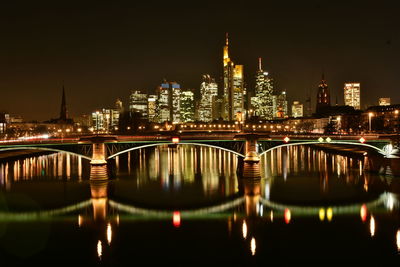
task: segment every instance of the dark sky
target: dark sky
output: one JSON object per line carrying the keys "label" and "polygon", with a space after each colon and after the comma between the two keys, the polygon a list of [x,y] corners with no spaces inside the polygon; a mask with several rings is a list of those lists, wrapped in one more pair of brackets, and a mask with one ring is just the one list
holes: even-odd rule
{"label": "dark sky", "polygon": [[337,95],[339,104],[343,103],[343,83],[351,81],[361,82],[362,106],[377,104],[378,97],[392,97],[392,103],[399,103],[400,20],[396,1],[279,1],[232,1],[228,2],[218,1],[132,1],[128,2],[112,1],[25,1],[10,1],[0,4],[0,110],[21,115],[27,120],[44,120],[57,117],[60,109],[62,82],[65,84],[69,114],[76,115],[88,113],[97,108],[113,106],[116,98],[121,97],[126,105],[130,90],[137,89],[152,92],[163,78],[180,83],[183,88],[199,88],[202,74],[208,73],[217,78],[222,74],[222,50],[226,31],[230,36],[230,56],[235,63],[244,65],[245,77],[249,89],[253,88],[258,56],[263,58],[264,67],[275,79],[277,89],[287,89],[289,101],[298,100],[304,102],[307,92],[311,90],[312,101],[315,102],[316,88],[324,70],[334,103]]}

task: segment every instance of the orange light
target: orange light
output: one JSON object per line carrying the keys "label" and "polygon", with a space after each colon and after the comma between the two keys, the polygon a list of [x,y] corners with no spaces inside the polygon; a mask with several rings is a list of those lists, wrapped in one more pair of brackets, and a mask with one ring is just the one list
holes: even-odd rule
{"label": "orange light", "polygon": [[362,137],[358,140],[362,143],[363,143],[367,140],[363,137]]}
{"label": "orange light", "polygon": [[179,143],[180,140],[179,137],[173,137],[172,140],[173,143],[175,144]]}
{"label": "orange light", "polygon": [[286,208],[284,211],[284,215],[285,223],[288,224],[290,223],[291,218],[291,214],[290,210]]}
{"label": "orange light", "polygon": [[364,203],[361,207],[360,211],[360,215],[363,223],[364,222],[365,222],[367,218],[367,208],[365,204]]}
{"label": "orange light", "polygon": [[284,139],[283,139],[285,143],[288,143],[290,140],[290,138],[286,136]]}
{"label": "orange light", "polygon": [[175,227],[179,228],[181,224],[181,219],[180,212],[178,211],[174,211],[173,214],[173,223],[174,227]]}

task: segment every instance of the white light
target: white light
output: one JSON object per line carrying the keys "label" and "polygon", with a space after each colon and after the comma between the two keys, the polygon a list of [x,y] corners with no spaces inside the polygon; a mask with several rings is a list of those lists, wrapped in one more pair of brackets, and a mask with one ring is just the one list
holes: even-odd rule
{"label": "white light", "polygon": [[112,238],[112,230],[111,225],[112,224],[108,223],[107,228],[107,233],[106,231],[107,236],[107,240],[109,245],[110,245]]}
{"label": "white light", "polygon": [[256,250],[256,242],[254,237],[252,237],[250,246],[251,248],[251,252],[254,257]]}
{"label": "white light", "polygon": [[246,221],[243,221],[242,227],[242,231],[243,237],[245,240],[247,236],[247,226]]}

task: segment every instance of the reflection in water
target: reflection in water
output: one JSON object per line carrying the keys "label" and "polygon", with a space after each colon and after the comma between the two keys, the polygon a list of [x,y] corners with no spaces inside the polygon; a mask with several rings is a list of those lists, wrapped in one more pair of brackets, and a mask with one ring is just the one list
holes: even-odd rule
{"label": "reflection in water", "polygon": [[[250,253],[253,260],[265,260],[272,256],[293,250],[293,244],[303,239],[302,246],[296,246],[296,257],[304,257],[310,250],[320,254],[323,247],[327,252],[338,246],[363,256],[366,251],[358,251],[359,247],[370,247],[385,254],[400,252],[400,230],[397,217],[398,203],[396,196],[385,192],[389,186],[396,185],[396,181],[362,172],[362,160],[332,154],[306,147],[293,147],[278,149],[264,156],[260,163],[261,179],[242,180],[237,178],[236,169],[237,157],[227,152],[207,147],[180,146],[172,148],[166,146],[135,151],[115,157],[116,178],[105,182],[89,181],[90,173],[87,162],[78,157],[58,154],[0,163],[0,186],[5,194],[17,192],[30,180],[34,181],[49,180],[65,187],[64,196],[69,201],[82,192],[70,192],[66,185],[84,184],[91,194],[88,204],[77,209],[67,208],[47,216],[46,220],[61,215],[57,218],[72,218],[74,233],[82,243],[89,243],[86,251],[74,252],[85,258],[97,251],[97,257],[103,263],[131,258],[121,247],[129,247],[142,259],[151,246],[154,255],[161,251],[172,254],[181,251],[180,256],[194,255],[189,246],[182,247],[186,242],[169,242],[175,239],[190,238],[203,247],[205,253],[218,250],[219,256],[235,261],[249,263]],[[15,213],[0,210],[0,231],[2,220],[17,221]],[[35,221],[40,213],[32,212],[19,214],[18,220]],[[378,234],[380,238],[368,238],[376,235],[376,219],[371,213],[388,216],[379,216],[379,224],[382,229],[393,229]],[[67,240],[69,234],[60,231],[59,235]],[[388,252],[388,246],[378,246],[383,243],[390,243],[392,251]],[[35,183],[29,183],[30,188],[25,191],[34,190]],[[319,239],[321,235],[328,236],[327,241]],[[214,248],[229,247],[231,251]],[[234,253],[239,248],[246,253]],[[317,245],[308,240],[319,240]],[[182,228],[182,217],[186,221]],[[282,242],[282,237],[286,238],[288,242]],[[380,253],[370,249],[369,253]],[[361,228],[364,235],[358,235]],[[212,240],[207,238],[212,232]],[[222,224],[226,231],[221,231]]]}
{"label": "reflection in water", "polygon": [[254,237],[252,237],[250,244],[251,254],[254,256],[256,252],[256,241]]}
{"label": "reflection in water", "polygon": [[110,245],[112,240],[112,228],[110,223],[108,223],[107,226],[107,231],[106,233],[108,245]]}
{"label": "reflection in water", "polygon": [[374,237],[376,228],[375,221],[374,217],[371,215],[370,218],[370,228],[369,226],[370,230],[370,233],[371,237]]}
{"label": "reflection in water", "polygon": [[102,244],[101,240],[98,240],[97,245],[97,255],[100,260],[101,260],[102,255],[103,251]]}
{"label": "reflection in water", "polygon": [[245,240],[247,237],[247,225],[245,220],[243,220],[242,229],[242,235]]}
{"label": "reflection in water", "polygon": [[397,249],[400,253],[400,228],[398,231],[397,229],[396,236],[396,243]]}

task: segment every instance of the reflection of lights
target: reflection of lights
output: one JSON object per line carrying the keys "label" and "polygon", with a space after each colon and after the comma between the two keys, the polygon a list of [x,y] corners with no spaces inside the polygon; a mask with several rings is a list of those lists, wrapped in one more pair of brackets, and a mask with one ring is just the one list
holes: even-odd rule
{"label": "reflection of lights", "polygon": [[247,226],[246,221],[243,221],[242,228],[242,234],[244,239],[246,239],[247,235]]}
{"label": "reflection of lights", "polygon": [[399,229],[396,234],[396,243],[398,251],[400,251],[400,229]]}
{"label": "reflection of lights", "polygon": [[98,240],[97,247],[97,252],[99,259],[101,259],[102,253],[102,244],[100,240]]}
{"label": "reflection of lights", "polygon": [[117,214],[116,219],[116,224],[119,225],[120,217],[119,219],[119,214]]}
{"label": "reflection of lights", "polygon": [[364,221],[365,223],[367,216],[367,208],[365,204],[364,203],[361,207],[360,211],[360,215],[363,223]]}
{"label": "reflection of lights", "polygon": [[328,221],[331,221],[333,216],[333,212],[332,208],[328,208],[326,212],[326,214]]}
{"label": "reflection of lights", "polygon": [[256,242],[254,237],[252,237],[250,244],[251,252],[254,257],[256,250]]}
{"label": "reflection of lights", "polygon": [[394,207],[394,200],[392,194],[388,194],[387,200],[386,204],[388,209],[392,211]]}
{"label": "reflection of lights", "polygon": [[273,222],[273,221],[274,215],[273,217],[273,212],[271,209],[270,216],[271,222]]}
{"label": "reflection of lights", "polygon": [[112,224],[108,223],[107,228],[107,233],[106,231],[107,236],[107,240],[109,245],[110,245],[112,238],[112,230],[111,225]]}
{"label": "reflection of lights", "polygon": [[325,217],[325,211],[322,207],[319,211],[319,217],[320,221],[323,221]]}
{"label": "reflection of lights", "polygon": [[291,214],[290,210],[286,208],[284,211],[284,215],[285,223],[288,224],[290,223],[291,218]]}
{"label": "reflection of lights", "polygon": [[374,237],[376,228],[375,220],[373,216],[371,214],[370,221],[370,233],[371,237]]}
{"label": "reflection of lights", "polygon": [[174,227],[180,227],[181,222],[181,218],[180,213],[179,211],[174,211],[173,214],[173,223]]}
{"label": "reflection of lights", "polygon": [[82,224],[82,220],[83,220],[81,215],[78,215],[78,225],[80,228]]}

